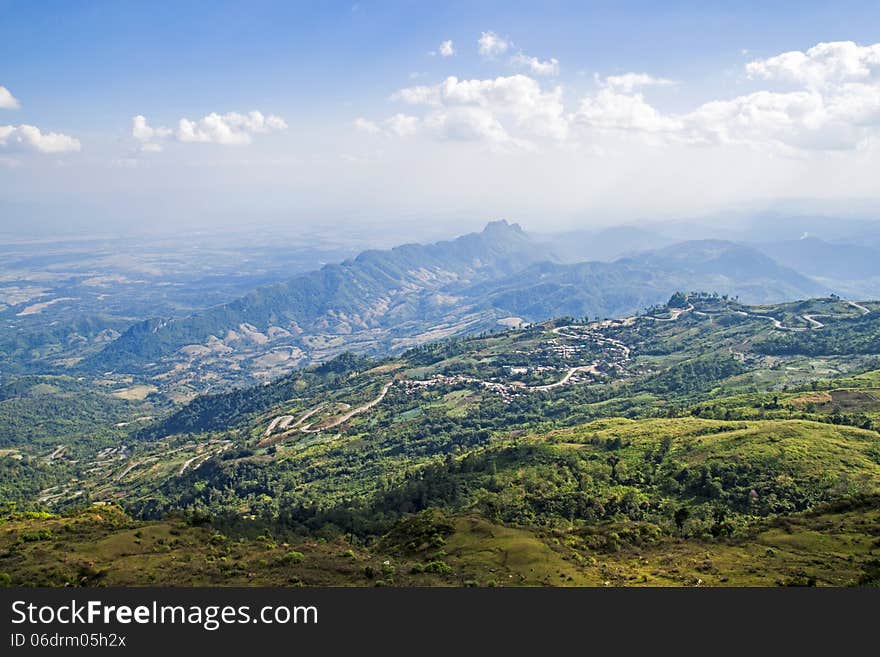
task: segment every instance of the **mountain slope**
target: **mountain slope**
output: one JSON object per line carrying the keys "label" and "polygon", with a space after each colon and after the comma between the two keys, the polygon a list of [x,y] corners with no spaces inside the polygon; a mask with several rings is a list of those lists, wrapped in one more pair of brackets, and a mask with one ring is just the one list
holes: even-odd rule
{"label": "mountain slope", "polygon": [[561,315],[614,317],[635,312],[666,300],[675,290],[706,290],[739,297],[747,303],[766,303],[819,295],[827,291],[824,287],[794,271],[781,266],[766,256],[751,248],[725,241],[694,241],[680,243],[661,249],[619,259],[611,263],[590,262],[567,265],[539,263],[500,282],[478,286],[470,294],[486,296],[487,301],[504,312],[534,321]]}
{"label": "mountain slope", "polygon": [[[203,397],[150,425],[132,425],[126,436],[93,436],[91,445],[12,443],[0,465],[0,484],[26,509],[63,509],[98,500],[87,516],[8,513],[0,540],[0,569],[16,584],[203,582],[247,584],[268,582],[366,584],[381,576],[383,583],[620,584],[863,584],[877,581],[878,497],[880,493],[880,369],[880,303],[826,298],[755,307],[711,294],[678,295],[647,315],[597,322],[557,320],[497,333],[435,342],[378,361],[347,354],[268,384]],[[68,394],[60,389],[20,382],[32,395]],[[134,574],[124,563],[136,554],[151,577]],[[136,522],[107,506],[109,500],[140,516]]]}
{"label": "mountain slope", "polygon": [[536,246],[518,225],[502,221],[489,224],[483,232],[429,245],[405,245],[386,251],[371,250],[341,264],[332,264],[282,283],[260,288],[230,303],[208,309],[183,318],[146,320],[133,326],[86,365],[94,369],[138,369],[183,347],[221,341],[224,351],[276,342],[288,344],[300,334],[330,333],[340,335],[385,328],[394,329],[407,322],[430,326],[431,320],[444,314],[455,299],[434,297],[430,293],[445,287],[468,284],[507,275],[531,263],[552,257],[547,250]]}
{"label": "mountain slope", "polygon": [[609,262],[628,254],[663,247],[677,241],[655,232],[634,226],[615,226],[597,230],[579,230],[549,235],[542,235],[537,238],[552,248],[555,255],[564,263],[575,263],[589,261]]}
{"label": "mountain slope", "polygon": [[845,294],[855,296],[880,296],[880,249],[855,243],[832,243],[813,237],[758,245],[758,249],[784,266],[790,267],[816,279]]}
{"label": "mountain slope", "polygon": [[784,266],[790,267],[808,275],[830,278],[851,278],[880,276],[880,252],[875,248],[853,244],[833,244],[814,237],[808,237],[801,239],[757,245],[758,249]]}
{"label": "mountain slope", "polygon": [[494,222],[482,232],[431,245],[406,245],[386,251],[368,251],[342,264],[332,264],[282,283],[258,289],[234,301],[183,318],[148,320],[135,325],[84,364],[93,371],[112,371],[151,375],[162,388],[188,386],[190,391],[204,391],[207,385],[224,385],[275,379],[302,363],[326,360],[346,350],[374,354],[402,349],[451,336],[497,328],[498,322],[520,318],[537,322],[553,316],[621,316],[664,301],[676,290],[710,290],[761,303],[821,295],[827,289],[749,247],[722,241],[686,242],[611,262],[553,263],[550,247],[506,222]]}
{"label": "mountain slope", "polygon": [[794,298],[819,294],[825,291],[822,286],[793,270],[780,265],[769,257],[750,247],[732,242],[720,240],[696,240],[679,243],[659,250],[643,253],[625,260],[668,272],[677,272],[684,276],[706,276],[708,283],[716,279],[725,289],[708,287],[719,292],[726,292],[736,287],[755,288],[760,285],[766,286],[765,299],[751,298],[751,302],[766,301],[780,301],[781,297]]}

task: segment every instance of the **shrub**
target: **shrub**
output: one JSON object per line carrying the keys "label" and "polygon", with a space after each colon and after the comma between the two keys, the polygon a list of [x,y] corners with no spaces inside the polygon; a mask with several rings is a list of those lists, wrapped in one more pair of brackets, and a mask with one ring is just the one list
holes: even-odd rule
{"label": "shrub", "polygon": [[447,564],[443,561],[437,560],[425,564],[424,568],[424,572],[439,574],[444,575],[452,573],[452,568]]}
{"label": "shrub", "polygon": [[304,562],[304,556],[302,552],[296,551],[290,551],[283,555],[279,558],[279,562],[285,564],[298,564]]}

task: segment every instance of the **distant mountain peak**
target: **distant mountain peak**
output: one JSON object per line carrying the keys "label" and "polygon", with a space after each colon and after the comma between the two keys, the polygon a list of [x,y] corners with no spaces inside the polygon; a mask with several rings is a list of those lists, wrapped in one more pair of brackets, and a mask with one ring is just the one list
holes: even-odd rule
{"label": "distant mountain peak", "polygon": [[511,223],[504,219],[497,220],[488,222],[482,232],[487,235],[495,234],[514,233],[522,234],[524,232],[521,226],[517,223]]}

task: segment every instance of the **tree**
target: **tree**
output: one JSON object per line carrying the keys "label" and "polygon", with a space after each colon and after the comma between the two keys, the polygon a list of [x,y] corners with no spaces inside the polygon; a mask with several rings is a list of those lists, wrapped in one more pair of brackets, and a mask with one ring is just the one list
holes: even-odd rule
{"label": "tree", "polygon": [[615,481],[617,480],[617,467],[621,459],[616,455],[611,454],[607,458],[607,462],[611,469],[611,479]]}
{"label": "tree", "polygon": [[688,299],[687,295],[680,291],[673,294],[667,303],[667,306],[671,308],[685,308],[688,303]]}
{"label": "tree", "polygon": [[689,519],[690,515],[690,510],[686,507],[682,506],[676,510],[674,516],[674,520],[680,535],[681,533],[683,536],[683,530],[685,522]]}

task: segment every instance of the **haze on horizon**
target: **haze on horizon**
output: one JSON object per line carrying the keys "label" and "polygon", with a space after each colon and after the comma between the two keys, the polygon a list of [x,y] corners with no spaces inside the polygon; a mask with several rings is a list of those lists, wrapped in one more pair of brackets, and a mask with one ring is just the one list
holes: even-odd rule
{"label": "haze on horizon", "polygon": [[392,2],[289,4],[263,0],[246,4],[229,2],[141,5],[91,1],[48,5],[16,1],[0,2],[0,233],[224,229],[271,225],[304,230],[358,227],[410,236],[472,230],[501,216],[536,231],[699,216],[727,217],[765,211],[875,218],[880,207],[876,176],[880,165],[880,6],[870,2],[798,3],[797,10],[747,1],[732,7],[691,2],[557,3],[553,5],[449,2],[438,6]]}

